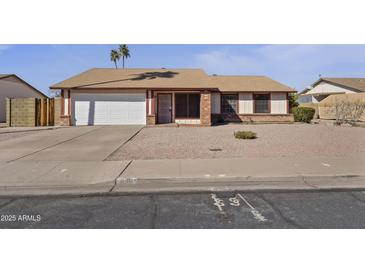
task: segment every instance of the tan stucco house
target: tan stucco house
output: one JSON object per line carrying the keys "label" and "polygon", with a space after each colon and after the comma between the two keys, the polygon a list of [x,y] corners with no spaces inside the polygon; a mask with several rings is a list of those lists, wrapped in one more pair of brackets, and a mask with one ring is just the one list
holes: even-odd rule
{"label": "tan stucco house", "polygon": [[365,78],[339,78],[323,77],[316,81],[309,87],[303,90],[299,95],[299,100],[298,98],[299,103],[318,103],[326,98],[331,95],[340,94],[353,94],[363,92],[365,92]]}
{"label": "tan stucco house", "polygon": [[210,76],[200,69],[116,69],[94,68],[53,85],[49,88],[61,90],[61,123],[65,125],[97,125],[130,124],[145,124],[149,125],[171,123],[201,125],[208,126],[212,124],[214,120],[253,122],[293,122],[293,117],[289,114],[288,95],[296,90],[264,76]]}

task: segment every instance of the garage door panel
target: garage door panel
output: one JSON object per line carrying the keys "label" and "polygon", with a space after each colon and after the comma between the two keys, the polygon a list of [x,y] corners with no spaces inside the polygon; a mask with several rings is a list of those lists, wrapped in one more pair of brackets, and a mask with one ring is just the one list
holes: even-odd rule
{"label": "garage door panel", "polygon": [[146,110],[145,95],[144,93],[124,94],[87,94],[75,93],[71,95],[74,107],[72,112],[74,124],[79,125],[84,125],[88,124],[101,125],[146,124]]}
{"label": "garage door panel", "polygon": [[108,107],[107,102],[96,101],[95,103],[94,124],[106,124],[107,122]]}
{"label": "garage door panel", "polygon": [[90,102],[86,101],[76,101],[72,106],[76,111],[75,115],[72,120],[73,120],[74,124],[81,125],[88,125],[89,123],[89,122]]}

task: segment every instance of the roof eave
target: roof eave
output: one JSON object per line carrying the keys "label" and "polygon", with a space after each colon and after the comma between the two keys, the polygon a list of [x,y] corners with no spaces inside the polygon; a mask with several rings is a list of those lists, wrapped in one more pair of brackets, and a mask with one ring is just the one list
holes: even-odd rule
{"label": "roof eave", "polygon": [[84,86],[80,87],[76,86],[77,87],[58,86],[51,86],[48,88],[53,89],[71,89],[76,90],[95,89],[101,89],[105,90],[110,89],[120,89],[122,90],[127,89],[125,90],[132,89],[178,89],[205,90],[218,90],[218,88],[216,87],[178,87],[174,86],[168,87],[124,87],[100,87]]}

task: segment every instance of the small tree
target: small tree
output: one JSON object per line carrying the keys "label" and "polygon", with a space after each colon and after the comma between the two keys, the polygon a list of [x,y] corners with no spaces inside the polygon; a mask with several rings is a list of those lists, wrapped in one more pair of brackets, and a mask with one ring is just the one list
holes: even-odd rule
{"label": "small tree", "polygon": [[293,93],[289,93],[288,96],[289,103],[289,107],[290,111],[293,107],[298,107],[299,105],[298,100],[297,102],[298,98],[298,94]]}

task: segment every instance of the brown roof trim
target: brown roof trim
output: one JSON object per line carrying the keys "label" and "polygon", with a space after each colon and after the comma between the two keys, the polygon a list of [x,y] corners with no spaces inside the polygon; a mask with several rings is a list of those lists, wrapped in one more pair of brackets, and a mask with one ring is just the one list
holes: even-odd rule
{"label": "brown roof trim", "polygon": [[13,77],[17,78],[18,80],[32,89],[41,95],[47,98],[50,98],[45,94],[28,83],[15,74],[5,74],[7,75],[0,76],[0,80],[3,79]]}
{"label": "brown roof trim", "polygon": [[[296,93],[296,91],[295,90],[289,91],[278,91],[274,90],[266,91],[268,90],[262,91],[220,91],[219,88],[193,88],[195,87],[189,88],[165,88],[167,87],[160,88],[156,88],[144,87],[138,88],[134,87],[128,88],[100,88],[84,87],[82,88],[63,88],[66,90],[78,91],[97,90],[127,90],[125,91],[132,90],[140,90],[161,91],[200,91],[209,90],[213,92],[228,93]],[[58,88],[53,88],[56,89]]]}
{"label": "brown roof trim", "polygon": [[[148,87],[137,87],[117,88],[116,87],[110,88],[102,88],[96,87],[98,88],[90,87],[83,87],[79,88],[78,87],[74,88],[61,88],[67,90],[67,89],[72,90],[128,90],[145,90],[145,89],[153,91],[172,90],[204,90],[219,91],[219,89],[217,88],[197,88],[191,87],[187,88],[171,87],[160,87],[162,88],[156,87],[152,87],[154,88]],[[51,89],[61,89],[59,88],[51,87]]]}
{"label": "brown roof trim", "polygon": [[261,94],[278,93],[294,93],[298,92],[296,90],[288,91],[283,91],[271,90],[267,91],[269,90],[266,90],[262,91],[221,91],[219,92],[227,94],[230,93],[249,93],[256,94],[261,93]]}

